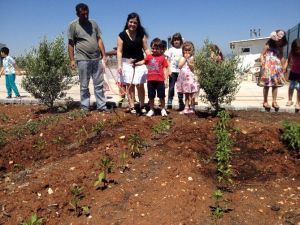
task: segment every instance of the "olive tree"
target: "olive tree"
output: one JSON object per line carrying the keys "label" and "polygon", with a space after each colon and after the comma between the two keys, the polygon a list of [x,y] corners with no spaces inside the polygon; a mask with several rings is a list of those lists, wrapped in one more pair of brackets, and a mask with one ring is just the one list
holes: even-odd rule
{"label": "olive tree", "polygon": [[201,95],[201,99],[205,102],[209,102],[214,109],[218,112],[220,109],[221,104],[225,103],[227,104],[231,102],[238,91],[240,82],[237,78],[237,73],[239,70],[238,65],[239,59],[236,57],[226,58],[221,61],[217,61],[211,58],[211,54],[210,41],[206,40],[202,48],[196,52],[195,57],[195,74],[198,78],[200,85],[200,87],[204,90],[205,94]]}
{"label": "olive tree", "polygon": [[72,72],[69,66],[69,61],[65,44],[64,43],[63,35],[59,35],[54,41],[48,41],[46,37],[39,43],[38,47],[32,49],[24,56],[20,59],[22,68],[26,71],[26,76],[22,80],[22,87],[28,92],[38,99],[47,106],[51,110],[53,110],[55,100],[63,98],[67,94],[64,92],[72,87],[73,83]]}

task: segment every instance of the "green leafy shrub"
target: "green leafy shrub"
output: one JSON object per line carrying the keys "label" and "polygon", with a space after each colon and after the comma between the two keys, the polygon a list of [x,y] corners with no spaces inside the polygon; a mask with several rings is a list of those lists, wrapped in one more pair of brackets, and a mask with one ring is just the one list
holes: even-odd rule
{"label": "green leafy shrub", "polygon": [[195,74],[198,78],[201,87],[205,92],[205,94],[200,96],[204,102],[209,102],[216,111],[220,111],[220,105],[224,103],[229,104],[234,98],[234,97],[238,91],[239,83],[240,83],[237,78],[237,73],[239,70],[238,66],[239,60],[237,57],[231,58],[226,58],[221,62],[217,62],[211,59],[211,51],[209,46],[211,43],[207,40],[206,40],[203,47],[196,53],[195,58]]}
{"label": "green leafy shrub", "polygon": [[281,138],[282,136],[282,140],[288,144],[288,146],[295,150],[300,154],[300,124],[286,121],[283,122],[283,128],[284,128]]}
{"label": "green leafy shrub", "polygon": [[19,59],[22,65],[21,65],[26,72],[27,75],[22,79],[22,86],[24,89],[51,109],[53,109],[55,100],[65,97],[65,91],[71,88],[73,83],[71,70],[69,67],[69,61],[67,53],[64,42],[63,36],[59,35],[53,42],[49,42],[46,38],[40,42],[38,48],[34,48],[21,59]]}

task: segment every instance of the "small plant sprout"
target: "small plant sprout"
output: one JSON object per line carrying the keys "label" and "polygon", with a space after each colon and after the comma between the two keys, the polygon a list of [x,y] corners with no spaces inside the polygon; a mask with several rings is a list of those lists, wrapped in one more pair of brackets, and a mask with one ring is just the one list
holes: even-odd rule
{"label": "small plant sprout", "polygon": [[170,129],[172,123],[172,119],[170,118],[162,118],[159,123],[153,126],[152,129],[153,133],[156,134],[162,134],[166,132],[166,131]]}
{"label": "small plant sprout", "polygon": [[88,206],[83,206],[81,207],[82,211],[82,214],[86,216],[89,216],[90,214],[90,207]]}
{"label": "small plant sprout", "polygon": [[84,139],[88,138],[89,136],[89,135],[84,125],[83,124],[79,130],[75,132],[78,144],[80,145],[84,143]]}
{"label": "small plant sprout", "polygon": [[124,153],[121,153],[120,158],[121,163],[120,168],[121,169],[120,172],[123,173],[124,173],[127,168],[129,171],[128,163],[127,165],[128,154],[126,152],[122,152]]}
{"label": "small plant sprout", "polygon": [[96,132],[97,136],[98,135],[103,131],[105,126],[105,122],[101,121],[100,121],[98,122],[97,122],[93,128],[93,131]]}
{"label": "small plant sprout", "polygon": [[43,223],[43,218],[39,218],[35,212],[29,219],[21,223],[21,225],[42,225]]}
{"label": "small plant sprout", "polygon": [[[113,168],[112,160],[108,158],[103,158],[105,159],[101,159],[101,170],[99,174],[98,175],[97,179],[94,184],[97,188],[97,189],[99,188],[103,190],[105,190],[108,186],[109,183],[114,183],[114,180],[109,180],[107,179],[107,175],[112,172],[112,166]],[[98,186],[102,183],[104,185],[101,187]]]}
{"label": "small plant sprout", "polygon": [[4,129],[2,128],[0,128],[0,147],[6,144],[6,133]]}
{"label": "small plant sprout", "polygon": [[230,137],[227,126],[228,125],[230,116],[229,115],[226,111],[220,111],[217,116],[220,118],[215,130],[217,138],[217,146],[215,154],[215,158],[217,161],[217,171],[218,181],[220,182],[224,181],[227,182],[231,182],[231,180],[232,172],[230,163],[231,157],[231,148],[233,144],[233,142]]}
{"label": "small plant sprout", "polygon": [[219,219],[223,217],[224,213],[226,213],[232,211],[232,209],[231,209],[226,206],[221,206],[221,204],[223,201],[224,193],[219,189],[217,189],[212,195],[212,197],[214,200],[215,201],[214,206],[210,206],[211,211],[213,216],[217,219]]}
{"label": "small plant sprout", "polygon": [[0,115],[0,120],[4,122],[5,123],[9,121],[9,116],[8,118],[7,114],[1,112]]}
{"label": "small plant sprout", "polygon": [[64,138],[60,136],[56,136],[58,137],[53,138],[52,142],[55,144],[59,145],[64,143]]}
{"label": "small plant sprout", "polygon": [[76,185],[74,185],[70,190],[70,191],[72,195],[72,199],[70,203],[69,204],[71,207],[70,211],[73,211],[75,215],[79,216],[82,215],[83,211],[82,207],[79,206],[79,204],[80,200],[84,198],[85,196],[83,192],[83,188]]}
{"label": "small plant sprout", "polygon": [[133,134],[129,136],[128,140],[128,144],[131,152],[131,156],[134,158],[142,156],[141,155],[141,149],[144,145],[144,140],[137,134]]}

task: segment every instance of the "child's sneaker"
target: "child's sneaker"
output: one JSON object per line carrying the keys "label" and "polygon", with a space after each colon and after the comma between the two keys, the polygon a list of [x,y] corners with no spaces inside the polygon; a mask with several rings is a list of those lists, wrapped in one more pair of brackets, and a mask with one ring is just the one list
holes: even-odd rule
{"label": "child's sneaker", "polygon": [[168,116],[168,115],[165,109],[163,108],[161,111],[161,116],[165,117]]}
{"label": "child's sneaker", "polygon": [[13,97],[10,95],[9,94],[6,98],[10,99],[11,98]]}
{"label": "child's sneaker", "polygon": [[151,108],[146,115],[148,117],[152,117],[154,114],[154,112]]}

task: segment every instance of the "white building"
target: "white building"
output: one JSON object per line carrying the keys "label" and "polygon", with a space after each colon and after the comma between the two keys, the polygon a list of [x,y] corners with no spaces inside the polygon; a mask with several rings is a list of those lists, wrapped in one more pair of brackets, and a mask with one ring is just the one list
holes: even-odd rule
{"label": "white building", "polygon": [[230,47],[235,55],[239,55],[241,59],[241,64],[242,68],[247,69],[245,70],[250,69],[255,66],[256,63],[260,57],[260,52],[261,54],[262,50],[269,38],[270,37],[266,37],[260,38],[261,37],[257,38],[242,40],[234,41],[230,42]]}

